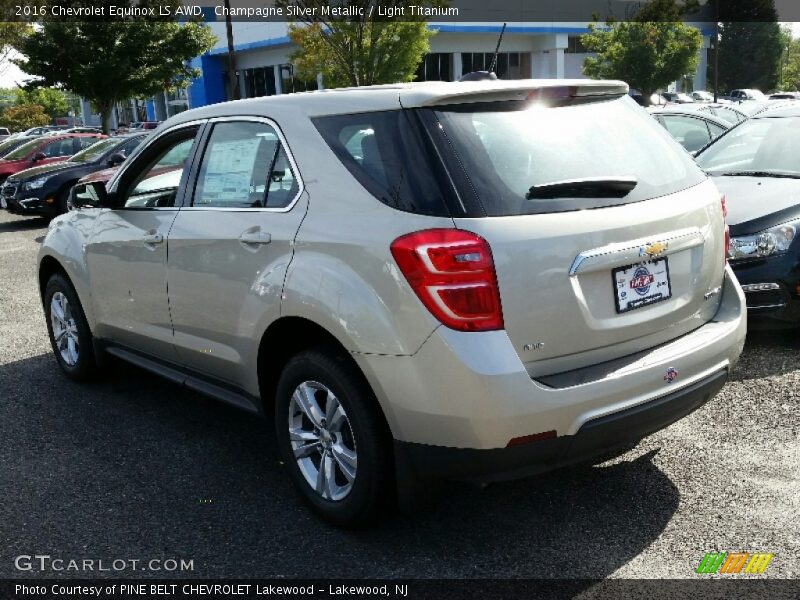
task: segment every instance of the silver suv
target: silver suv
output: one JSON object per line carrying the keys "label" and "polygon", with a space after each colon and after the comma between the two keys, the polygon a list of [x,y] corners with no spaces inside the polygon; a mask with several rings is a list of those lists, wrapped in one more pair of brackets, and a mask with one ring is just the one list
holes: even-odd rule
{"label": "silver suv", "polygon": [[723,198],[678,144],[627,96],[627,86],[618,82],[524,80],[409,84],[297,94],[220,104],[182,113],[161,125],[107,184],[91,183],[74,189],[71,212],[52,221],[39,257],[39,284],[56,360],[69,378],[86,379],[111,356],[122,358],[191,389],[255,413],[273,415],[278,445],[300,495],[322,516],[342,526],[366,523],[390,503],[443,478],[484,481],[524,476],[577,461],[642,438],[698,408],[721,388],[742,348],[745,332],[744,296],[725,261],[727,240]]}

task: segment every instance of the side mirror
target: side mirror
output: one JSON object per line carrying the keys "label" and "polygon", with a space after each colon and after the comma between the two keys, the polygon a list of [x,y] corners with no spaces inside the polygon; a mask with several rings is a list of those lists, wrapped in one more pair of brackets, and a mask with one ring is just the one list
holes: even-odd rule
{"label": "side mirror", "polygon": [[119,166],[125,160],[125,156],[120,153],[114,153],[109,157],[107,162],[109,167]]}
{"label": "side mirror", "polygon": [[71,191],[69,200],[70,208],[79,208],[86,207],[90,208],[110,206],[110,196],[105,187],[105,182],[97,182],[91,182],[84,184],[76,184]]}
{"label": "side mirror", "polygon": [[42,152],[37,152],[32,158],[32,162],[37,162],[45,159],[48,157]]}

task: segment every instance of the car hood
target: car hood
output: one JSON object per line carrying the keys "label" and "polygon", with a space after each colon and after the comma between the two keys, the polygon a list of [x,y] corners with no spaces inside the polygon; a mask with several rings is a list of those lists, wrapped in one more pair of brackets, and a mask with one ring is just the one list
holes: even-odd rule
{"label": "car hood", "polygon": [[11,177],[15,180],[20,180],[27,179],[43,175],[49,174],[56,171],[61,171],[66,169],[85,166],[80,163],[73,163],[66,161],[68,162],[53,163],[32,167],[18,172]]}
{"label": "car hood", "polygon": [[[715,176],[713,179],[720,191],[725,194],[728,212],[727,220],[730,225],[740,230],[746,229],[748,224],[752,222],[757,226],[776,224],[786,215],[782,213],[791,213],[796,207],[800,213],[800,179],[786,178],[730,176]],[[775,215],[776,223],[767,223],[769,215]]]}
{"label": "car hood", "polygon": [[107,182],[118,171],[119,167],[112,167],[105,169],[91,173],[83,177],[78,182],[83,183],[98,181]]}

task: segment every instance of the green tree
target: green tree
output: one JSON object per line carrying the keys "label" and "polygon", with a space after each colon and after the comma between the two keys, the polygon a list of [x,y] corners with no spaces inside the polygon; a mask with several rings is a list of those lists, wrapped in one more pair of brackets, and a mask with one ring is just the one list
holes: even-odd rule
{"label": "green tree", "polygon": [[15,104],[20,105],[33,104],[42,106],[45,112],[51,119],[65,115],[69,109],[65,93],[61,90],[53,88],[32,88],[30,89],[20,88],[15,89]]}
{"label": "green tree", "polygon": [[[291,57],[301,79],[312,80],[322,72],[325,86],[329,88],[412,81],[420,61],[429,50],[429,39],[435,33],[427,28],[424,17],[412,15],[408,6],[441,7],[447,4],[440,0],[397,0],[392,6],[406,9],[402,20],[378,17],[377,0],[277,0],[276,6],[296,5],[306,9],[315,9],[314,16],[298,18],[289,24],[289,38],[299,48]],[[346,6],[361,16],[323,16],[322,9],[329,6]]]}
{"label": "green tree", "polygon": [[25,105],[12,106],[5,108],[0,116],[0,125],[7,127],[13,132],[25,130],[29,128],[48,124],[49,118],[42,106],[34,104],[23,104]]}
{"label": "green tree", "polygon": [[800,39],[790,39],[782,61],[780,89],[790,91],[800,91]]}
{"label": "green tree", "polygon": [[[19,48],[24,58],[15,61],[23,71],[40,78],[32,85],[68,89],[92,102],[101,115],[104,131],[108,130],[108,118],[115,102],[132,97],[150,96],[161,91],[184,87],[199,73],[188,65],[189,60],[209,50],[215,44],[215,37],[207,26],[197,22],[178,23],[150,19],[117,20],[106,22],[80,22],[48,19],[22,42]],[[101,0],[92,2],[69,2],[71,6],[84,5],[157,7],[167,3],[159,0]]]}
{"label": "green tree", "polygon": [[583,71],[587,76],[597,79],[620,79],[625,81],[633,88],[640,90],[646,104],[654,92],[674,81],[692,74],[698,66],[698,53],[702,45],[702,36],[698,30],[677,20],[690,4],[679,5],[672,0],[658,0],[644,7],[630,22],[607,21],[603,27],[596,22],[589,25],[590,32],[581,37],[583,44],[591,51],[596,53],[596,57],[588,57],[584,60]]}
{"label": "green tree", "polygon": [[728,90],[736,88],[755,88],[766,92],[777,87],[779,78],[779,69],[782,52],[781,32],[773,0],[724,0],[720,5],[719,81],[721,90]]}
{"label": "green tree", "polygon": [[16,15],[18,5],[25,4],[14,0],[0,0],[0,66],[7,62],[12,54],[14,48],[19,46],[27,35],[32,31],[32,27],[30,23],[20,20]]}

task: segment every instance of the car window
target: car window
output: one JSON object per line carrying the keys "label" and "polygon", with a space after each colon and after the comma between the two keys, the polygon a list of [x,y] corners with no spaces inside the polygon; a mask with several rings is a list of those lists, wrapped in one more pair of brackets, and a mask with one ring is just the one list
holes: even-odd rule
{"label": "car window", "polygon": [[215,124],[205,150],[194,193],[193,206],[200,207],[257,208],[282,208],[288,206],[298,194],[299,186],[285,149],[273,127],[265,123],[255,122],[227,122]]}
{"label": "car window", "polygon": [[78,138],[74,138],[78,151],[82,150],[91,146],[97,142],[101,138],[93,137],[82,137]]}
{"label": "car window", "polygon": [[705,123],[702,119],[680,115],[661,115],[662,122],[669,133],[690,152],[699,150],[708,143],[711,139],[708,129]]}
{"label": "car window", "polygon": [[711,174],[733,173],[755,171],[800,176],[800,117],[752,119],[732,130],[698,156],[698,164]]}
{"label": "car window", "polygon": [[46,157],[51,158],[71,155],[74,153],[73,142],[73,138],[62,138],[46,145],[40,151],[45,154]]}
{"label": "car window", "polygon": [[450,216],[450,211],[445,200],[444,190],[431,166],[436,160],[425,144],[423,132],[409,111],[383,111],[315,118],[313,122],[335,155],[362,186],[384,204],[403,211],[438,216]]}
{"label": "car window", "polygon": [[71,162],[81,163],[94,161],[105,152],[119,142],[112,138],[102,139],[103,140],[92,139],[94,143],[89,145],[70,158]]}
{"label": "car window", "polygon": [[123,195],[125,208],[162,208],[175,206],[176,195],[194,143],[197,130],[195,128],[169,136],[145,155],[140,163],[144,167],[140,170],[135,166],[131,167],[132,171],[126,172],[124,176],[133,175],[133,182],[126,187],[132,191]]}
{"label": "car window", "polygon": [[146,136],[135,136],[127,141],[121,144],[116,148],[115,153],[121,154],[126,159],[146,138]]}
{"label": "car window", "polygon": [[712,137],[713,138],[719,137],[723,133],[727,130],[722,127],[710,122],[705,122]]}

